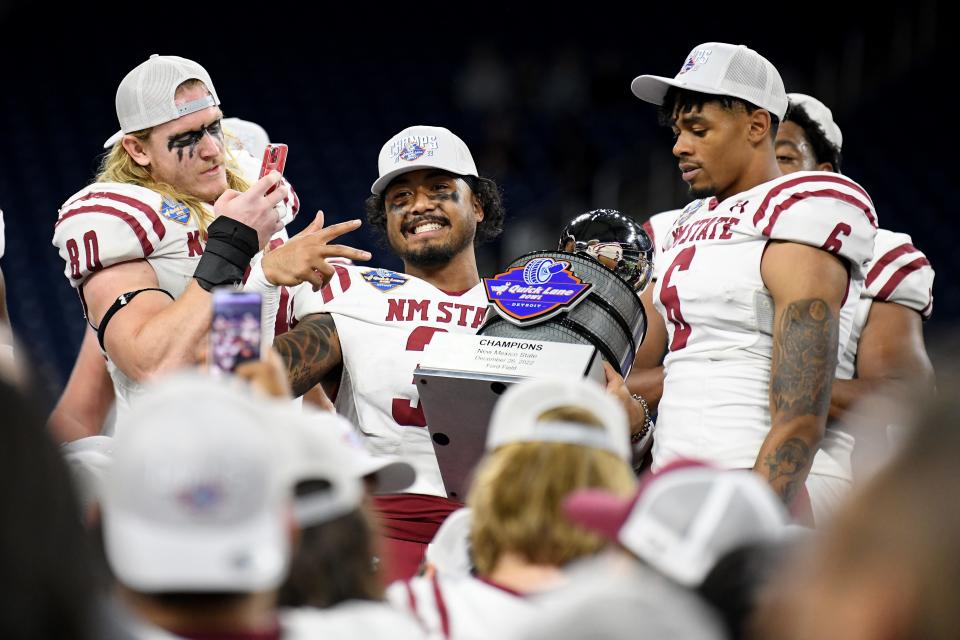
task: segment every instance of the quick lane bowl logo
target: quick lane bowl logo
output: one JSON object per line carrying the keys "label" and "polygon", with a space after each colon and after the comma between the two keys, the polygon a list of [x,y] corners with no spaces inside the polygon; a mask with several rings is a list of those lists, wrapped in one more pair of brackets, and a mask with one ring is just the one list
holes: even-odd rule
{"label": "quick lane bowl logo", "polygon": [[401,160],[412,162],[424,156],[429,157],[433,156],[438,149],[437,136],[432,135],[428,136],[406,136],[395,140],[391,146],[389,153],[395,164]]}
{"label": "quick lane bowl logo", "polygon": [[692,52],[677,75],[681,75],[686,73],[707,62],[713,50],[705,49],[697,49]]}
{"label": "quick lane bowl logo", "polygon": [[683,224],[699,210],[704,205],[704,199],[696,200],[688,204],[683,210],[680,216],[675,220],[674,225],[675,227]]}
{"label": "quick lane bowl logo", "polygon": [[362,278],[370,284],[381,291],[386,292],[390,291],[406,283],[408,278],[397,273],[383,268],[378,268],[366,271],[361,274]]}
{"label": "quick lane bowl logo", "polygon": [[206,512],[214,508],[221,503],[225,495],[223,488],[215,484],[199,484],[187,487],[176,494],[176,501],[194,513]]}
{"label": "quick lane bowl logo", "polygon": [[516,324],[537,324],[564,310],[572,307],[581,300],[592,285],[584,282],[571,271],[569,263],[548,258],[534,258],[525,264],[513,268],[492,278],[485,278],[484,283],[488,299],[502,317]]}
{"label": "quick lane bowl logo", "polygon": [[160,214],[164,217],[175,222],[182,224],[188,223],[190,219],[190,209],[184,204],[180,202],[172,202],[168,200],[164,200],[161,209]]}

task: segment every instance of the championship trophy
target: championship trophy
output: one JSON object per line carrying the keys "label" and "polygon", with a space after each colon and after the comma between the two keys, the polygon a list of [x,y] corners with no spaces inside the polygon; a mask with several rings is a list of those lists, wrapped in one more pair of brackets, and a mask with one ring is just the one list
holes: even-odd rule
{"label": "championship trophy", "polygon": [[653,248],[651,239],[635,221],[615,210],[601,209],[578,215],[561,232],[557,251],[535,251],[513,260],[504,272],[483,280],[490,306],[477,335],[437,333],[428,345],[414,375],[448,497],[462,500],[465,496],[471,472],[483,453],[488,423],[495,402],[509,385],[529,377],[554,376],[588,376],[603,386],[605,379],[601,363],[605,359],[626,378],[646,331],[646,317],[639,296],[651,278]]}

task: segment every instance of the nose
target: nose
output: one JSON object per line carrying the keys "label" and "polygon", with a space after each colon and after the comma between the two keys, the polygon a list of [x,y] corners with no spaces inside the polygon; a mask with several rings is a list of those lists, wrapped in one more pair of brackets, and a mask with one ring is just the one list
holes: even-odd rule
{"label": "nose", "polygon": [[681,132],[677,137],[673,146],[672,151],[673,155],[677,158],[682,158],[692,154],[692,148],[691,150],[689,135],[683,132]]}
{"label": "nose", "polygon": [[410,208],[410,212],[415,213],[423,213],[432,210],[435,205],[434,200],[430,198],[426,190],[422,188],[417,188],[414,193],[413,199]]}
{"label": "nose", "polygon": [[220,140],[208,131],[205,131],[198,145],[198,150],[202,159],[209,159],[214,158],[221,154],[223,150]]}

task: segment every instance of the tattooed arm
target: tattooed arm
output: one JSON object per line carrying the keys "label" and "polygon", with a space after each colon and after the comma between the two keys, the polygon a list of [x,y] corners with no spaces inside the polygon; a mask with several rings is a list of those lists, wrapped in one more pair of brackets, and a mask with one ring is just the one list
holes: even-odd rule
{"label": "tattooed arm", "polygon": [[276,337],[273,345],[280,354],[286,366],[292,391],[295,397],[299,397],[324,380],[329,373],[342,363],[341,347],[335,323],[331,315],[326,313],[318,313],[307,316],[297,324],[295,328]]}
{"label": "tattooed arm", "polygon": [[841,303],[847,287],[847,272],[841,260],[823,250],[797,243],[771,242],[761,262],[761,275],[776,304],[769,392],[771,426],[753,468],[765,478],[786,503],[790,504],[805,481],[824,433],[838,354],[838,322]]}

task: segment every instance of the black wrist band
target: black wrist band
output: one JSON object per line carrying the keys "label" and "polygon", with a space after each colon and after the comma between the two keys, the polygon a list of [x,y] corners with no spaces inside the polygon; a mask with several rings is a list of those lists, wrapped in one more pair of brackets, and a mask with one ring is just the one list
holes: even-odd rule
{"label": "black wrist band", "polygon": [[207,239],[203,254],[194,273],[194,277],[202,288],[209,291],[217,286],[241,283],[245,271],[254,255],[259,251],[258,235],[254,229],[231,218],[220,216],[211,223],[207,231]]}

